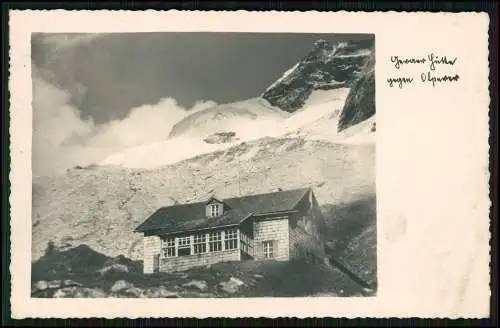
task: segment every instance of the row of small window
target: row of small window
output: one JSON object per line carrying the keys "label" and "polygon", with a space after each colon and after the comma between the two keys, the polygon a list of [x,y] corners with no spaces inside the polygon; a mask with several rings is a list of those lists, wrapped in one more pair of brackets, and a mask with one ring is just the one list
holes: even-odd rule
{"label": "row of small window", "polygon": [[238,240],[238,232],[236,229],[233,229],[225,231],[224,241],[223,239],[221,231],[215,232],[210,232],[208,235],[208,244],[207,242],[207,234],[198,234],[193,236],[193,242],[191,246],[191,236],[183,237],[178,237],[177,253],[176,255],[175,238],[170,238],[162,241],[162,246],[164,257],[187,256],[185,255],[198,254],[207,253],[207,243],[208,245],[208,252],[214,252],[221,251],[224,243],[224,249],[227,250],[236,249]]}

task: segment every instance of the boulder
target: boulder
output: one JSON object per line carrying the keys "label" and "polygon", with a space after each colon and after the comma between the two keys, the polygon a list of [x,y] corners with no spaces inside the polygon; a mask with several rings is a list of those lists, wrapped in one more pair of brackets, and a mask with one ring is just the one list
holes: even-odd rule
{"label": "boulder", "polygon": [[76,286],[83,287],[83,285],[82,284],[69,279],[67,279],[63,281],[63,285],[66,287],[72,286]]}
{"label": "boulder", "polygon": [[219,284],[224,292],[231,294],[234,294],[238,292],[240,287],[244,285],[244,282],[236,278],[232,277],[230,277],[230,279],[226,282],[222,282]]}
{"label": "boulder", "polygon": [[206,281],[191,280],[190,282],[182,284],[183,287],[194,287],[202,292],[204,292],[208,290],[208,286]]}
{"label": "boulder", "polygon": [[212,134],[204,139],[205,142],[211,144],[219,144],[233,142],[239,140],[236,136],[235,132],[231,131],[227,132],[219,132]]}
{"label": "boulder", "polygon": [[117,263],[110,265],[103,268],[98,271],[101,275],[103,275],[109,272],[125,272],[125,273],[129,272],[129,270],[127,266],[122,264],[115,264]]}
{"label": "boulder", "polygon": [[64,287],[64,288],[56,290],[52,297],[57,298],[102,298],[106,297],[106,293],[102,290],[97,288],[97,289],[90,288],[76,287]]}
{"label": "boulder", "polygon": [[137,287],[133,287],[126,289],[123,293],[125,296],[138,298],[140,297],[144,297],[144,291],[141,289]]}
{"label": "boulder", "polygon": [[133,284],[128,282],[124,280],[117,280],[110,289],[111,292],[115,293],[123,290],[128,289],[135,287]]}
{"label": "boulder", "polygon": [[175,298],[179,297],[178,293],[169,290],[164,286],[161,286],[157,287],[153,287],[148,289],[144,291],[143,296],[143,297],[148,298]]}
{"label": "boulder", "polygon": [[44,281],[45,280],[41,280],[35,283],[33,292],[45,290],[45,289],[49,288],[49,286],[48,282]]}
{"label": "boulder", "polygon": [[60,280],[55,280],[47,282],[47,288],[52,288],[52,289],[61,287],[62,283],[62,281]]}
{"label": "boulder", "polygon": [[239,279],[232,277],[231,277],[229,281],[230,282],[236,286],[240,286],[244,285],[244,282]]}

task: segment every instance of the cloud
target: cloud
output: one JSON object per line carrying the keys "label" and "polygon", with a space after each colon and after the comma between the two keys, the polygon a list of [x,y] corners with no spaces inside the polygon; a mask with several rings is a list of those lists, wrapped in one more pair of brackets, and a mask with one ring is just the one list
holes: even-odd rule
{"label": "cloud", "polygon": [[105,36],[107,34],[100,34],[74,33],[68,34],[58,33],[53,34],[44,34],[40,36],[41,42],[54,47],[55,49],[60,50],[91,42],[98,38]]}
{"label": "cloud", "polygon": [[174,98],[162,98],[157,104],[149,105],[144,105],[131,109],[128,116],[121,120],[111,121],[105,124],[97,125],[90,119],[81,119],[80,110],[70,104],[71,95],[67,90],[63,90],[48,82],[36,74],[35,68],[33,82],[33,161],[33,175],[48,175],[58,173],[77,165],[87,165],[98,162],[109,155],[127,148],[148,143],[166,140],[173,125],[190,113],[215,105],[215,102],[199,101],[192,109],[187,109],[179,105]]}

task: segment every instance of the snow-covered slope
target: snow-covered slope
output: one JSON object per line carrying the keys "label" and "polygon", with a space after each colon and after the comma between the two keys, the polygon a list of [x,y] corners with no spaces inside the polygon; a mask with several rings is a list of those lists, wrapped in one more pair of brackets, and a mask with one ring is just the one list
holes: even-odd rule
{"label": "snow-covered slope", "polygon": [[110,156],[100,162],[100,165],[115,165],[132,168],[139,168],[150,169],[175,163],[182,160],[199,155],[230,147],[234,143],[216,144],[211,144],[203,141],[202,139],[190,137],[174,137],[162,142],[150,143],[136,147],[130,148]]}
{"label": "snow-covered slope", "polygon": [[[271,107],[266,101],[260,98],[255,98],[243,101],[211,107],[188,116],[177,123],[173,128],[168,139],[164,141],[137,146],[111,155],[98,164],[103,165],[117,165],[132,168],[142,168],[149,169],[171,164],[199,155],[231,147],[241,142],[252,140],[267,136],[269,131],[274,131],[273,127],[279,127],[289,114]],[[216,139],[217,135],[230,133],[234,134],[234,138],[228,138],[227,142],[216,143],[209,141]]]}
{"label": "snow-covered slope", "polygon": [[[346,99],[350,93],[355,101],[349,87],[353,81],[359,81],[359,76],[365,62],[372,52],[369,47],[370,43],[341,43],[332,45],[323,40],[318,40],[314,45],[310,53],[287,71],[260,96],[242,101],[214,106],[191,114],[174,125],[167,140],[151,144],[142,145],[113,154],[98,164],[105,165],[118,165],[131,168],[153,168],[171,164],[199,155],[225,149],[246,142],[268,137],[296,137],[325,140],[340,143],[346,139],[345,134],[336,131],[343,114],[342,110],[346,105]],[[357,102],[351,101],[352,105],[348,106],[348,115],[357,110]],[[372,136],[355,139],[350,138],[348,142],[375,140]],[[363,123],[359,120],[351,123]],[[358,83],[357,88],[364,83]]]}
{"label": "snow-covered slope", "polygon": [[255,123],[266,122],[278,122],[282,119],[287,117],[287,113],[272,107],[263,98],[253,98],[246,100],[227,104],[219,105],[200,111],[186,117],[174,125],[170,133],[169,137],[189,137],[204,138],[212,133],[222,132],[244,130],[249,126]]}
{"label": "snow-covered slope", "polygon": [[342,105],[329,108],[334,110],[333,114],[327,110],[331,103],[325,103],[318,107],[323,109],[326,115],[312,122],[303,125],[295,130],[292,131],[285,134],[286,137],[299,137],[311,140],[322,140],[334,143],[351,144],[365,144],[369,143],[374,144],[376,140],[376,136],[375,113],[367,119],[346,128],[340,131],[338,131],[337,127],[340,121],[340,115],[342,112]]}
{"label": "snow-covered slope", "polygon": [[[339,88],[326,91],[322,90],[314,91],[301,110],[297,111],[293,115],[265,107],[265,100],[257,98],[247,101],[214,107],[198,112],[185,118],[175,126],[168,140],[136,147],[111,155],[99,164],[104,165],[118,165],[131,168],[141,168],[150,169],[172,164],[195,156],[229,148],[242,143],[257,140],[268,137],[298,137],[324,140],[334,142],[343,142],[344,136],[336,131],[338,117],[332,117],[332,113],[340,113],[349,92],[349,88]],[[225,142],[217,143],[209,142],[209,140],[218,139],[217,135],[228,134],[235,135]]]}

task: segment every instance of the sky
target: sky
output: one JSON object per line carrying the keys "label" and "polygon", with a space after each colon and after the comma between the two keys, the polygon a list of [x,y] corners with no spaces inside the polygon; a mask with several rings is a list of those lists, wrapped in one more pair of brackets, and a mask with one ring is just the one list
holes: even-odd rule
{"label": "sky", "polygon": [[333,43],[350,40],[373,39],[372,35],[312,34],[197,33],[183,33],[80,34],[32,34],[32,64],[34,125],[33,148],[33,173],[37,175],[52,174],[76,165],[88,165],[114,152],[144,143],[165,140],[173,124],[190,112],[215,105],[242,100],[258,96],[288,69],[294,65],[311,50],[313,42],[321,38]]}

